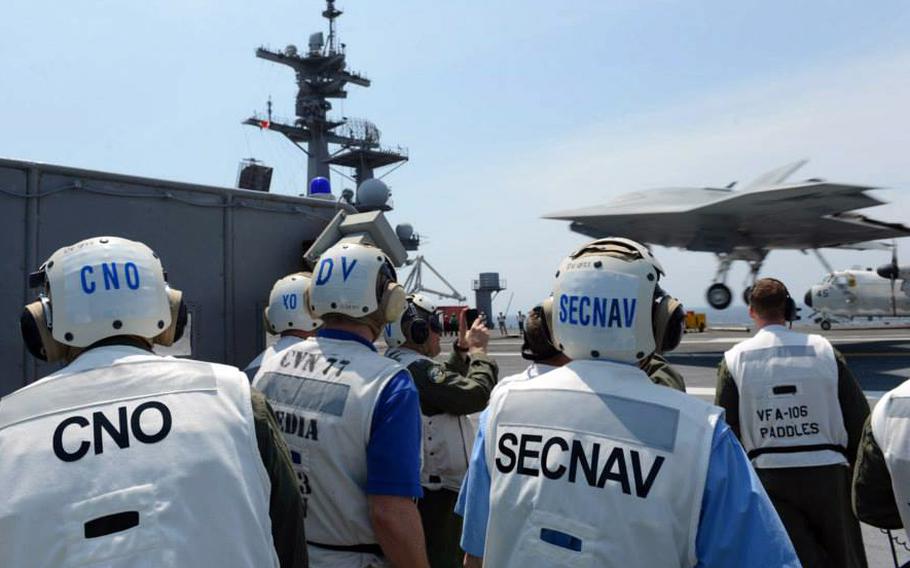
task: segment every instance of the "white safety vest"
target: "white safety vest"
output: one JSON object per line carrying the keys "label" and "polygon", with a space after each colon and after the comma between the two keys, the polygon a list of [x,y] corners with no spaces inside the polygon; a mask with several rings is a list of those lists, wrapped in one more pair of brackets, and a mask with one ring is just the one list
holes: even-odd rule
{"label": "white safety vest", "polygon": [[367,480],[367,447],[370,437],[373,412],[382,391],[390,379],[403,369],[395,361],[381,356],[359,342],[318,337],[296,344],[264,362],[254,386],[264,393],[273,407],[291,453],[292,461],[300,479],[302,492],[307,501],[306,530],[308,540],[312,543],[334,546],[372,545],[378,543],[370,521],[367,496],[364,490]]}
{"label": "white safety vest", "polygon": [[574,568],[649,566],[694,566],[697,561],[695,544],[715,425],[722,410],[677,391],[654,385],[638,367],[603,361],[575,361],[529,381],[516,381],[496,391],[491,402],[485,438],[486,460],[491,479],[491,507],[486,537],[485,564],[499,568],[570,566]]}
{"label": "white safety vest", "polygon": [[[474,426],[468,416],[442,413],[431,416],[422,415],[422,437],[423,455],[421,473],[421,485],[431,490],[447,489],[458,492],[467,469],[476,431]],[[401,347],[388,350],[386,355],[406,367],[419,360],[433,360],[411,349]]]}
{"label": "white safety vest", "polygon": [[892,488],[905,531],[910,531],[910,381],[906,381],[893,390],[885,394],[877,403],[872,413],[871,424],[873,437],[881,449],[892,480]]}
{"label": "white safety vest", "polygon": [[494,388],[494,390],[515,381],[524,381],[538,376],[557,368],[558,367],[537,362],[532,362],[525,370],[520,373],[507,376],[499,380]]}
{"label": "white safety vest", "polygon": [[821,336],[798,333],[779,325],[763,327],[754,337],[740,343],[725,353],[725,361],[739,392],[739,414],[742,443],[755,468],[787,468],[847,464],[845,455],[848,439],[838,398],[838,370],[834,351],[830,343]]}
{"label": "white safety vest", "polygon": [[153,355],[135,347],[109,346],[88,350],[67,367],[0,400],[0,457],[0,567],[50,567],[101,566],[107,567],[216,566],[223,567],[278,566],[269,517],[270,482],[258,450],[249,384],[241,371],[226,366]]}
{"label": "white safety vest", "polygon": [[291,335],[286,335],[278,338],[273,344],[269,346],[253,360],[248,365],[244,370],[251,382],[255,379],[263,362],[269,358],[295,344],[305,340],[303,338]]}

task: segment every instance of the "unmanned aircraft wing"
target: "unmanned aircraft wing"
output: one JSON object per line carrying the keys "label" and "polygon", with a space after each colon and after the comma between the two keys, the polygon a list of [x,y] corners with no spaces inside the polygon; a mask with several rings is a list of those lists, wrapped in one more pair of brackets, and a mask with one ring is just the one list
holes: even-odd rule
{"label": "unmanned aircraft wing", "polygon": [[910,229],[904,225],[877,221],[851,211],[884,203],[867,194],[874,187],[813,181],[803,183],[778,185],[761,188],[751,187],[746,191],[705,188],[659,190],[629,194],[603,206],[548,214],[545,218],[569,220],[571,230],[593,237],[623,236],[649,243],[695,250],[722,253],[738,249],[806,249],[843,246],[861,242],[910,236]]}

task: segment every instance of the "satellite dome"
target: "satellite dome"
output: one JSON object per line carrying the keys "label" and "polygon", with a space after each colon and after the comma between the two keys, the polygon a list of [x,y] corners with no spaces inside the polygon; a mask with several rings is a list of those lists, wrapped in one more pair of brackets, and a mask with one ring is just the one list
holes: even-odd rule
{"label": "satellite dome", "polygon": [[396,226],[396,234],[400,240],[408,240],[412,237],[414,233],[414,229],[412,225],[408,223],[403,223]]}
{"label": "satellite dome", "polygon": [[290,56],[292,57],[298,55],[298,50],[295,44],[290,44],[286,46],[285,51],[285,55]]}
{"label": "satellite dome", "polygon": [[372,178],[365,181],[358,186],[356,197],[358,209],[367,210],[373,210],[386,209],[391,193],[387,185],[379,179]]}

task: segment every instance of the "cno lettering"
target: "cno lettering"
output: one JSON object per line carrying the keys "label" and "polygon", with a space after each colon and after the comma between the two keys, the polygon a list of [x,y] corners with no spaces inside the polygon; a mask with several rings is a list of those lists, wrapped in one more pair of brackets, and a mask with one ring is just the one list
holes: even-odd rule
{"label": "cno lettering", "polygon": [[125,287],[131,290],[137,290],[140,286],[140,277],[137,265],[132,262],[127,262],[120,265],[116,262],[108,262],[97,266],[85,265],[80,270],[80,281],[82,290],[86,295],[94,294],[100,286],[105,290],[118,290]]}
{"label": "cno lettering", "polygon": [[[65,462],[75,462],[86,456],[92,448],[96,456],[104,452],[105,436],[113,441],[119,449],[130,447],[130,435],[141,443],[152,444],[165,440],[171,430],[172,418],[169,408],[159,401],[148,401],[136,407],[128,417],[127,406],[117,407],[116,425],[107,415],[99,411],[93,412],[90,419],[79,415],[68,417],[56,427],[53,437],[53,451],[58,458]],[[162,423],[156,432],[143,431],[142,416],[146,412],[159,413]],[[72,441],[64,446],[64,434],[70,440],[79,439],[78,445],[74,446]],[[84,431],[91,426],[91,432]]]}

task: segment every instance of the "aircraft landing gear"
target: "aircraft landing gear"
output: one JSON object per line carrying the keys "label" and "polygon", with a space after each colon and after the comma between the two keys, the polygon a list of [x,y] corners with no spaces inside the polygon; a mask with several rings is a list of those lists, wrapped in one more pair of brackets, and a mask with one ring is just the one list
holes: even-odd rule
{"label": "aircraft landing gear", "polygon": [[831,323],[828,319],[824,319],[819,324],[822,330],[827,331],[831,329]]}
{"label": "aircraft landing gear", "polygon": [[715,309],[724,309],[728,307],[732,301],[732,292],[730,288],[723,283],[718,282],[711,285],[708,289],[706,295],[707,300],[710,306]]}

